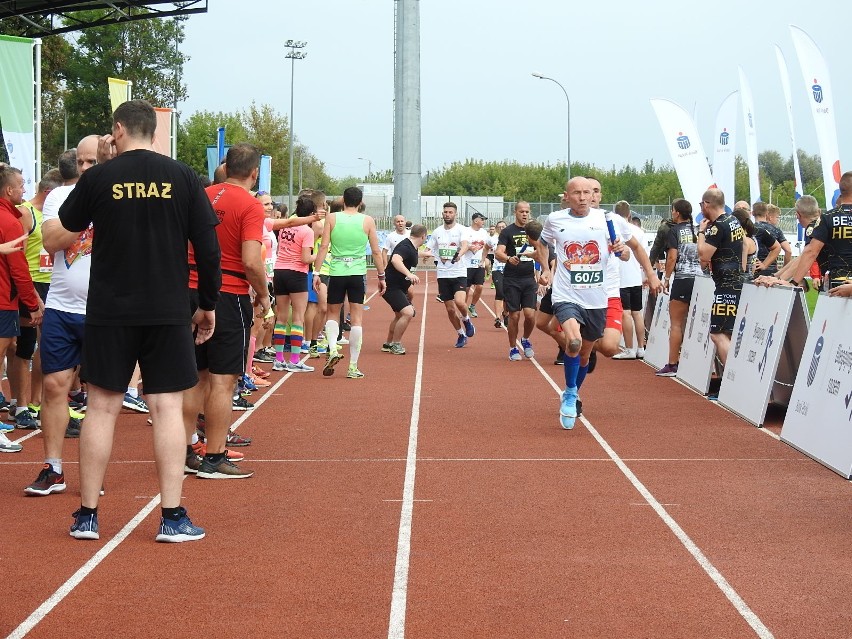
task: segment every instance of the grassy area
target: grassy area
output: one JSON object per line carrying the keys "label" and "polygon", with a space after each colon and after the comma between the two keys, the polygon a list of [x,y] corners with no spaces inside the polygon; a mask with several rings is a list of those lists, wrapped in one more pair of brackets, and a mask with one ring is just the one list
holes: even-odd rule
{"label": "grassy area", "polygon": [[812,318],[814,314],[815,307],[818,299],[819,293],[814,287],[811,287],[809,291],[805,293],[807,307],[808,307],[809,316]]}

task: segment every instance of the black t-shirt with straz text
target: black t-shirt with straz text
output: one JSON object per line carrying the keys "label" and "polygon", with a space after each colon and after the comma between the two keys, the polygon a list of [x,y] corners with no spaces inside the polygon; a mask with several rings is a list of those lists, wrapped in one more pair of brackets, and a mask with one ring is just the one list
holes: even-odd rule
{"label": "black t-shirt with straz text", "polygon": [[150,150],[130,150],[107,162],[93,167],[85,172],[59,211],[60,222],[67,230],[77,232],[93,224],[93,239],[90,278],[86,317],[87,324],[130,326],[189,324],[190,319],[188,242],[192,242],[199,279],[198,291],[201,309],[214,310],[221,283],[220,250],[215,228],[219,222],[195,172],[184,164]]}
{"label": "black t-shirt with straz text", "polygon": [[823,243],[828,250],[826,265],[832,282],[839,280],[852,278],[852,204],[843,204],[821,215],[811,234],[811,240],[818,240]]}
{"label": "black t-shirt with straz text", "polygon": [[732,214],[724,213],[706,228],[705,241],[716,249],[711,259],[711,272],[715,283],[735,281],[741,279],[743,242],[745,237],[745,232],[739,222]]}
{"label": "black t-shirt with straz text", "polygon": [[398,243],[388,258],[388,264],[385,272],[387,288],[391,288],[407,290],[411,284],[404,273],[399,271],[393,263],[393,256],[398,255],[401,257],[404,265],[410,272],[415,269],[418,263],[419,255],[418,251],[409,238],[405,238]]}
{"label": "black t-shirt with straz text", "polygon": [[534,276],[535,264],[534,260],[531,256],[532,249],[527,242],[527,236],[524,228],[513,223],[502,230],[498,239],[498,246],[502,245],[506,247],[506,256],[511,257],[516,256],[526,245],[529,255],[520,258],[521,262],[516,265],[506,262],[504,272],[504,278],[522,278]]}

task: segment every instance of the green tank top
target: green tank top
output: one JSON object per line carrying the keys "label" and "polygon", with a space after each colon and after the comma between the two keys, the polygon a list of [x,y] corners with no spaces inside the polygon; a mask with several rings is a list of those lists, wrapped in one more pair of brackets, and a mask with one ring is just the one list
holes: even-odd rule
{"label": "green tank top", "polygon": [[338,213],[330,236],[331,276],[365,275],[367,271],[366,255],[365,251],[368,240],[368,234],[363,230],[365,214],[361,213],[352,214]]}
{"label": "green tank top", "polygon": [[28,262],[30,274],[34,282],[47,283],[51,281],[52,268],[45,268],[44,272],[41,269],[43,243],[42,232],[42,226],[43,218],[42,211],[34,207],[28,202],[24,202],[22,205],[31,211],[33,219],[33,227],[26,241],[25,255]]}

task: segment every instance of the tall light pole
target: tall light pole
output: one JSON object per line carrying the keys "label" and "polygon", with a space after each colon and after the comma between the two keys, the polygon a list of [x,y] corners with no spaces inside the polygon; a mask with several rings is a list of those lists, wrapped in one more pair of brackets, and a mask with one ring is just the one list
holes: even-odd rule
{"label": "tall light pole", "polygon": [[294,133],[293,119],[294,103],[294,65],[296,60],[300,60],[305,58],[307,54],[299,49],[306,47],[307,43],[302,41],[287,40],[284,44],[285,47],[290,49],[285,58],[291,60],[291,86],[290,119],[289,125],[290,131],[289,160],[289,172],[288,176],[289,180],[288,197],[288,211],[292,212],[293,208],[293,181],[294,159],[294,142],[295,138]]}
{"label": "tall light pole", "polygon": [[358,160],[365,161],[368,163],[368,169],[367,182],[371,181],[372,172],[371,168],[372,164],[371,160],[367,158],[359,157]]}
{"label": "tall light pole", "polygon": [[560,87],[565,95],[567,106],[567,132],[566,139],[567,143],[566,162],[566,170],[567,180],[571,180],[570,143],[570,100],[567,92],[563,85],[553,78],[545,76],[539,73],[533,72],[532,76],[539,79],[552,81]]}

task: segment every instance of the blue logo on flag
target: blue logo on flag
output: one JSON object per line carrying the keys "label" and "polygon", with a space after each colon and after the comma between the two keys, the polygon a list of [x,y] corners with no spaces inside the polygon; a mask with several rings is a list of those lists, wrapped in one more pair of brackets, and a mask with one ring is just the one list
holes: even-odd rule
{"label": "blue logo on flag", "polygon": [[729,144],[729,139],[730,135],[725,128],[722,132],[719,138],[720,144],[724,146]]}
{"label": "blue logo on flag", "polygon": [[8,154],[11,158],[14,152],[14,147],[12,142],[8,142],[6,145],[7,150]]}
{"label": "blue logo on flag", "polygon": [[748,113],[748,118],[749,126],[750,128],[754,128],[753,121],[753,116],[751,112]]}
{"label": "blue logo on flag", "polygon": [[691,147],[690,141],[688,136],[682,134],[677,137],[677,144],[680,149],[687,149]]}
{"label": "blue logo on flag", "polygon": [[823,103],[823,91],[821,85],[817,83],[817,79],[814,79],[814,83],[812,86],[812,91],[815,102],[819,103]]}

